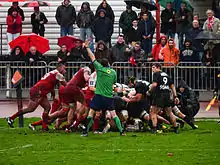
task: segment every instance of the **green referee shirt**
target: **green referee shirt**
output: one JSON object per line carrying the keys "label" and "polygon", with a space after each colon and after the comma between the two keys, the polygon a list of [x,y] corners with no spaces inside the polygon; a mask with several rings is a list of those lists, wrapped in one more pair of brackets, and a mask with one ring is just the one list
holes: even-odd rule
{"label": "green referee shirt", "polygon": [[95,94],[97,94],[105,97],[112,98],[113,96],[113,84],[115,84],[117,79],[116,72],[115,70],[109,67],[103,67],[100,63],[95,60],[93,63],[96,69],[97,76],[96,87]]}

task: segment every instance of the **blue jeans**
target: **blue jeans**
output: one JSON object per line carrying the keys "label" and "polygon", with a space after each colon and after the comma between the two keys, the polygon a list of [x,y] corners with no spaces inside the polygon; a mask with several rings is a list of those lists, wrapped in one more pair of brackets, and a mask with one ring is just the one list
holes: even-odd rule
{"label": "blue jeans", "polygon": [[61,25],[60,30],[60,35],[62,36],[73,35],[73,26],[66,27],[62,27]]}
{"label": "blue jeans", "polygon": [[93,38],[93,34],[92,33],[91,28],[80,28],[80,38],[83,42],[84,41],[88,39],[90,39],[90,45],[89,46],[92,51],[94,50]]}

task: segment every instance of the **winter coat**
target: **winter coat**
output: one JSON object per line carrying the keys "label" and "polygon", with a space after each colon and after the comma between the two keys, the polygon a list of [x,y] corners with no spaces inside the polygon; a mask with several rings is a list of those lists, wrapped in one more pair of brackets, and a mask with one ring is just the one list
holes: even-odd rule
{"label": "winter coat", "polygon": [[109,42],[113,33],[113,25],[111,20],[106,17],[99,17],[95,19],[91,27],[92,31],[93,32],[95,37],[95,41],[98,42],[100,40],[102,40],[106,42]]}
{"label": "winter coat", "polygon": [[57,60],[59,58],[63,61],[61,62],[65,62],[64,63],[68,61],[69,56],[66,55],[70,52],[67,52],[69,51],[63,52],[61,50],[57,52]]}
{"label": "winter coat", "polygon": [[128,45],[124,44],[122,44],[116,43],[111,49],[112,55],[111,57],[113,58],[113,62],[126,62],[128,61],[130,52],[129,53],[125,51],[127,47],[128,48],[129,48]]}
{"label": "winter coat", "polygon": [[[23,10],[18,6],[17,5],[17,10],[21,17],[22,17],[22,21],[24,21],[25,18]],[[12,6],[8,9],[8,15],[11,15],[12,14],[12,10],[13,12],[15,8]]]}
{"label": "winter coat", "polygon": [[[32,31],[33,33],[37,33],[38,34],[40,32],[44,32],[45,30],[44,23],[45,25],[48,21],[44,13],[42,12],[40,12],[40,20],[39,20],[35,18],[35,14],[34,12],[31,16]],[[40,24],[41,21],[45,22],[42,24]]]}
{"label": "winter coat", "polygon": [[70,55],[68,59],[70,61],[79,62],[86,61],[90,61],[89,57],[88,56],[87,50],[82,48],[83,47],[76,48],[78,47],[75,47],[71,49]]}
{"label": "winter coat", "polygon": [[130,28],[131,30],[133,20],[136,19],[137,19],[137,15],[135,11],[132,10],[131,13],[128,13],[127,10],[123,12],[122,13],[119,20],[119,25],[122,30],[123,35],[124,34],[127,34],[129,30]]}
{"label": "winter coat", "polygon": [[159,58],[159,54],[160,54],[162,50],[165,46],[162,46],[162,44],[158,43],[156,44],[155,44],[152,50],[152,55],[154,60],[157,61],[162,61],[164,60]]}
{"label": "winter coat", "polygon": [[[112,64],[112,59],[111,54],[112,56],[111,52],[107,47],[104,41],[100,40],[101,41],[98,41],[95,52],[94,54],[97,60],[103,59],[104,58],[108,59],[109,63]],[[99,50],[98,48],[100,44],[103,44],[104,45],[104,49],[103,50]]]}
{"label": "winter coat", "polygon": [[66,28],[71,26],[75,23],[76,19],[76,13],[75,9],[73,5],[69,4],[68,6],[62,5],[61,5],[57,8],[55,18],[56,16],[57,23],[63,27],[67,27]]}
{"label": "winter coat", "polygon": [[29,64],[31,62],[29,61],[31,57],[33,60],[35,61],[33,62],[40,61],[44,61],[45,59],[45,57],[38,51],[37,50],[35,55],[31,54],[31,52],[29,51],[27,52],[25,58],[26,56],[26,60]]}
{"label": "winter coat", "polygon": [[[81,7],[81,9],[78,13],[78,15],[76,19],[76,23],[79,28],[90,28],[92,24],[92,23],[94,20],[94,15],[93,11],[90,8],[90,4],[88,2],[84,2]],[[86,11],[83,11],[83,5],[85,5],[86,4],[88,8],[88,11],[84,12]]]}
{"label": "winter coat", "polygon": [[[10,15],[7,16],[6,21],[8,26],[7,27],[7,32],[12,34],[21,33],[22,31],[22,19],[20,15],[18,14],[16,18],[13,17]],[[15,18],[17,20],[14,22]]]}
{"label": "winter coat", "polygon": [[[175,16],[176,26],[176,32],[178,33],[183,32],[181,33],[186,33],[188,29],[191,25],[192,20],[192,16],[191,12],[186,9],[183,11],[181,10],[177,12]],[[185,16],[185,19],[182,19],[182,16]]]}
{"label": "winter coat", "polygon": [[102,3],[101,3],[96,10],[95,18],[98,18],[99,16],[99,10],[102,9],[106,11],[106,17],[110,19],[114,25],[114,23],[115,17],[114,12],[109,4],[108,3],[105,9],[102,5]]}
{"label": "winter coat", "polygon": [[[213,45],[215,46],[211,49],[205,45],[205,51],[202,61],[205,63],[211,62],[210,63],[211,66],[215,66],[215,65],[220,62],[220,58],[219,54],[220,50],[220,43],[216,44]],[[208,58],[207,56],[208,54]]]}
{"label": "winter coat", "polygon": [[201,28],[190,28],[187,32],[186,36],[186,40],[190,40],[192,42],[192,46],[195,50],[199,52],[203,52],[204,51],[204,47],[201,42],[201,40],[197,40],[195,39],[200,32],[203,31]]}
{"label": "winter coat", "polygon": [[141,41],[141,37],[140,37],[138,29],[134,29],[132,26],[132,28],[128,30],[128,43],[136,42],[137,41]]}
{"label": "winter coat", "polygon": [[[170,10],[166,9],[162,11],[161,16],[161,33],[167,34],[169,30],[174,33],[176,32],[176,26],[175,17],[176,11],[173,9]],[[169,22],[170,19],[174,20],[171,22]]]}
{"label": "winter coat", "polygon": [[[25,61],[25,56],[23,50],[22,51],[21,47],[17,46],[12,50],[12,51],[9,57],[9,60],[12,61]],[[17,48],[21,48],[20,49],[21,50],[19,54],[17,55],[16,56],[15,52]]]}
{"label": "winter coat", "polygon": [[140,51],[135,50],[135,49],[134,47],[131,51],[131,56],[134,57],[135,60],[138,61],[144,61],[146,59],[145,52],[143,49],[138,50]]}
{"label": "winter coat", "polygon": [[165,47],[162,49],[161,54],[163,55],[164,59],[164,63],[167,63],[163,65],[168,66],[172,65],[171,66],[173,65],[171,64],[167,64],[170,63],[174,63],[172,64],[177,65],[179,62],[179,57],[180,53],[179,48],[178,50],[175,46],[175,43],[172,49],[170,49],[169,44],[168,46],[168,42]]}
{"label": "winter coat", "polygon": [[[155,30],[155,26],[154,21],[149,19],[149,20],[144,21],[146,20],[139,21],[141,22],[138,24],[138,29],[141,40],[145,39],[143,37],[143,36],[147,36],[150,35],[152,40],[153,38],[153,37]],[[145,24],[147,24],[147,31],[146,33]]]}
{"label": "winter coat", "polygon": [[198,52],[190,46],[191,47],[187,48],[185,47],[182,51],[181,49],[180,56],[180,61],[183,62],[198,62],[200,61],[199,58]]}

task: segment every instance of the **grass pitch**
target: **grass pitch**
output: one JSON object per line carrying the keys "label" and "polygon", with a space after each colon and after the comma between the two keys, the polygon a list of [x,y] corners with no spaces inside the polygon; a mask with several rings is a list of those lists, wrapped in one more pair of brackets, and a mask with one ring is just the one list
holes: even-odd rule
{"label": "grass pitch", "polygon": [[[127,133],[127,137],[120,137],[118,133],[109,133],[105,135],[94,135],[90,133],[88,137],[80,137],[80,133],[73,133],[67,134],[63,132],[56,132],[51,130],[50,132],[42,132],[38,131],[34,132],[28,129],[28,123],[38,119],[25,119],[25,128],[18,128],[12,129],[8,128],[4,119],[0,119],[0,165],[81,165],[151,165],[194,165],[198,164],[211,165],[220,165],[220,126],[214,122],[202,121],[197,123],[199,130],[193,130],[187,126],[183,129],[180,130],[180,134],[177,135],[171,132],[157,135],[153,135],[149,133]],[[170,153],[174,156],[168,156],[168,153]],[[17,126],[17,119],[14,126]]]}

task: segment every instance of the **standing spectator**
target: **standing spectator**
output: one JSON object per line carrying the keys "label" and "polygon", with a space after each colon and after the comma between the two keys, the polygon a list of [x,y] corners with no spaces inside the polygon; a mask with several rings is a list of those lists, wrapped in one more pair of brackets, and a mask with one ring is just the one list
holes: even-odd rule
{"label": "standing spectator", "polygon": [[186,5],[185,3],[181,3],[181,7],[179,11],[177,12],[175,17],[176,23],[176,31],[178,35],[179,43],[179,48],[182,49],[183,49],[184,39],[185,36],[189,27],[190,27],[192,21],[192,17],[190,12],[186,9]]}
{"label": "standing spectator", "polygon": [[[15,9],[11,10],[12,14],[7,16],[6,23],[7,21],[7,40],[9,44],[10,42],[16,38],[21,34],[22,30],[22,19],[17,10],[18,9]],[[9,55],[11,51],[11,49],[9,45],[8,43],[8,53]]]}
{"label": "standing spectator", "polygon": [[127,62],[129,58],[130,53],[130,49],[129,49],[128,45],[125,44],[124,36],[123,35],[119,35],[117,39],[117,43],[112,47],[112,55],[111,57],[113,58],[113,62]]}
{"label": "standing spectator", "polygon": [[153,37],[155,30],[155,25],[153,20],[149,18],[147,14],[143,14],[143,20],[141,21],[140,22],[138,26],[138,30],[140,34],[141,40],[141,44],[142,48],[145,52],[147,54],[151,52],[152,50],[152,43]]}
{"label": "standing spectator", "polygon": [[21,47],[20,46],[16,46],[12,51],[11,54],[10,58],[9,56],[10,61],[25,61],[25,55]]}
{"label": "standing spectator", "polygon": [[176,12],[172,7],[172,3],[168,2],[165,10],[162,11],[161,16],[161,33],[163,33],[169,38],[174,38],[175,34],[176,28],[175,16]]}
{"label": "standing spectator", "polygon": [[154,20],[154,19],[151,13],[148,9],[148,6],[142,5],[140,7],[141,10],[139,14],[138,12],[138,19],[140,22],[143,18],[143,16],[142,18],[143,14],[147,14],[149,18],[150,19]]}
{"label": "standing spectator", "polygon": [[161,54],[162,49],[166,46],[167,42],[167,37],[165,36],[161,36],[158,42],[158,43],[155,44],[152,50],[152,56],[155,61],[163,62],[163,58],[164,59],[162,55]]}
{"label": "standing spectator", "polygon": [[220,62],[220,58],[219,54],[220,50],[220,47],[218,45],[220,44],[216,44],[211,40],[209,41],[208,41],[206,45],[204,47],[205,51],[203,59],[203,61],[206,66],[214,66],[218,63]]}
{"label": "standing spectator", "polygon": [[76,19],[76,12],[74,6],[70,4],[70,0],[64,0],[62,4],[63,5],[61,5],[57,8],[55,17],[56,17],[57,22],[61,27],[60,32],[61,36],[72,35],[73,35],[73,24],[75,23]]}
{"label": "standing spectator", "polygon": [[181,50],[180,55],[180,61],[183,62],[199,62],[199,56],[197,51],[193,48],[190,40],[185,40],[184,48],[185,49]]}
{"label": "standing spectator", "polygon": [[37,50],[35,46],[31,46],[30,49],[26,54],[26,59],[27,63],[32,64],[34,62],[39,61],[43,61],[45,59],[43,55]]}
{"label": "standing spectator", "polygon": [[[163,56],[164,60],[165,66],[170,66],[177,65],[179,62],[179,58],[180,52],[178,48],[176,48],[175,44],[173,39],[169,39],[166,46],[162,49],[161,54]],[[173,63],[173,64],[169,64],[169,63]]]}
{"label": "standing spectator", "polygon": [[57,53],[57,61],[59,62],[66,63],[68,60],[69,55],[70,57],[70,53],[67,49],[67,46],[66,45],[62,45],[61,48]]}
{"label": "standing spectator", "polygon": [[88,56],[87,50],[82,47],[82,42],[77,40],[75,41],[75,45],[71,50],[69,60],[70,61],[79,62],[88,61],[90,60]]}
{"label": "standing spectator", "polygon": [[99,61],[99,60],[104,58],[108,59],[109,63],[112,64],[112,60],[110,51],[105,44],[105,42],[101,40],[97,42],[97,44],[96,49],[94,54],[97,60]]}
{"label": "standing spectator", "polygon": [[135,11],[133,11],[131,6],[127,5],[126,7],[126,11],[123,11],[120,17],[119,21],[119,25],[122,30],[123,35],[124,34],[126,44],[128,41],[128,33],[129,31],[132,27],[132,21],[136,19],[137,19],[137,15]]}
{"label": "standing spectator", "polygon": [[114,12],[111,7],[107,2],[107,0],[102,0],[102,2],[98,7],[96,10],[95,18],[99,17],[99,12],[97,12],[101,9],[105,10],[106,12],[106,17],[110,19],[114,25],[114,23],[115,17]]}
{"label": "standing spectator", "polygon": [[44,34],[45,30],[44,23],[45,25],[48,21],[44,13],[42,12],[40,12],[39,7],[34,7],[34,12],[31,16],[32,32],[38,34],[36,35],[40,34],[39,35],[44,37]]}
{"label": "standing spectator", "polygon": [[92,31],[91,29],[92,23],[94,20],[94,14],[91,10],[90,8],[90,4],[87,2],[83,2],[80,10],[78,13],[78,15],[76,21],[77,25],[80,29],[80,39],[84,41],[87,39],[90,39],[92,42]]}
{"label": "standing spectator", "polygon": [[198,52],[200,61],[202,60],[204,53],[204,47],[201,42],[202,41],[194,39],[198,36],[197,35],[203,30],[199,27],[199,22],[196,20],[194,20],[193,23],[193,27],[188,30],[186,36],[186,40],[188,40],[192,41],[192,46],[195,50],[196,51]]}
{"label": "standing spectator", "polygon": [[[203,27],[203,23],[201,23],[199,16],[199,14],[194,14],[193,17],[193,22],[194,20],[198,21],[200,29],[201,28]],[[192,24],[192,26],[193,26],[193,25]]]}
{"label": "standing spectator", "polygon": [[132,25],[133,25],[131,29],[129,29],[128,34],[128,43],[132,45],[132,42],[141,41],[141,38],[139,34],[138,27],[138,20],[136,19],[132,21]]}
{"label": "standing spectator", "polygon": [[218,0],[212,0],[212,9],[215,14],[215,17],[220,19],[220,1]]}
{"label": "standing spectator", "polygon": [[106,44],[108,48],[109,47],[109,43],[112,35],[113,33],[113,25],[112,21],[108,18],[107,18],[105,14],[106,14],[106,11],[102,9],[100,9],[99,13],[99,17],[95,19],[92,25],[92,32],[93,32],[95,37],[95,41],[98,42],[99,40],[103,40]]}
{"label": "standing spectator", "polygon": [[19,3],[17,2],[12,2],[12,6],[8,9],[8,15],[11,15],[14,10],[15,9],[16,9],[22,18],[22,20],[23,22],[25,18],[23,10],[19,7]]}

